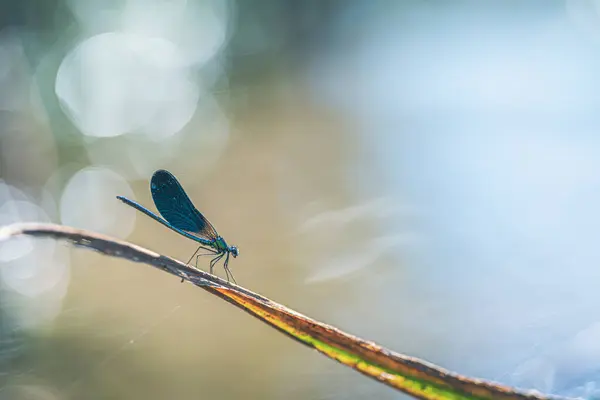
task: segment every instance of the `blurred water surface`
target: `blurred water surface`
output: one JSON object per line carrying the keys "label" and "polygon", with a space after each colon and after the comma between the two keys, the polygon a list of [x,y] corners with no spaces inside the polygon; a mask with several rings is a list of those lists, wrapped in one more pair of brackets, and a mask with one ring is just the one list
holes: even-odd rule
{"label": "blurred water surface", "polygon": [[[239,283],[294,309],[401,352],[421,357],[462,373],[559,394],[597,397],[600,332],[598,310],[600,198],[599,127],[600,3],[590,0],[514,2],[360,1],[253,2],[215,1],[55,1],[0,4],[0,222],[51,221],[116,236],[185,261],[196,245],[115,200],[121,194],[154,209],[148,184],[154,169],[168,169],[176,175],[196,205],[241,253],[230,265]],[[24,239],[0,244],[0,399],[211,398],[303,399],[404,397],[316,354],[192,286],[144,266],[108,258],[51,241]]]}

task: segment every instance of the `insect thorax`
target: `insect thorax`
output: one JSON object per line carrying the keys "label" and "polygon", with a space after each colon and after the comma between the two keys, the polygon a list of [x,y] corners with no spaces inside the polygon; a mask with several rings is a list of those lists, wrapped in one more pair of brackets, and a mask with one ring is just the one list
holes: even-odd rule
{"label": "insect thorax", "polygon": [[223,238],[219,236],[220,237],[217,237],[214,243],[215,248],[220,251],[224,251],[228,250],[228,246],[224,239]]}

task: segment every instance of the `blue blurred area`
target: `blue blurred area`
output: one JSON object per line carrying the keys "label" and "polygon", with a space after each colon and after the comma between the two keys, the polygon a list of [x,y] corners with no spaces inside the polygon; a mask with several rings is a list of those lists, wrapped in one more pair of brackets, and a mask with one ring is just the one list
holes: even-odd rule
{"label": "blue blurred area", "polygon": [[[376,191],[402,198],[418,211],[420,225],[417,229],[427,243],[411,257],[412,273],[420,277],[423,287],[450,296],[463,328],[453,342],[464,356],[456,363],[458,370],[482,371],[481,353],[495,360],[482,366],[488,373],[527,387],[576,395],[595,393],[594,365],[564,368],[566,354],[530,368],[521,367],[510,377],[511,364],[535,355],[535,359],[559,352],[580,332],[597,323],[595,307],[599,299],[595,287],[600,277],[597,227],[600,221],[600,164],[597,159],[599,119],[598,30],[598,2],[534,2],[523,8],[511,3],[498,7],[468,2],[450,8],[417,1],[411,7],[397,3],[381,10],[362,5],[346,10],[334,29],[335,47],[315,69],[315,86],[335,107],[354,117],[376,168]],[[576,358],[597,360],[597,346],[590,339]],[[358,30],[349,21],[361,14],[359,41],[347,38]],[[465,355],[476,348],[484,351]]]}
{"label": "blue blurred area", "polygon": [[[176,174],[195,203],[230,241],[240,246],[241,256],[230,264],[239,282],[295,309],[402,352],[428,359],[458,372],[561,395],[598,396],[599,337],[596,286],[600,280],[597,232],[600,224],[599,91],[600,3],[594,0],[477,2],[473,1],[258,1],[29,1],[0,3],[0,224],[38,219],[82,227],[120,237],[186,261],[195,246],[114,200],[116,195],[128,196],[153,209],[147,181],[155,169],[166,168]],[[320,358],[217,301],[138,266],[68,249],[61,245],[26,240],[0,245],[1,321],[2,389],[19,399],[32,389],[59,398],[81,398],[83,393],[105,397],[189,398],[200,389],[214,398],[255,398],[398,397],[390,390]]]}

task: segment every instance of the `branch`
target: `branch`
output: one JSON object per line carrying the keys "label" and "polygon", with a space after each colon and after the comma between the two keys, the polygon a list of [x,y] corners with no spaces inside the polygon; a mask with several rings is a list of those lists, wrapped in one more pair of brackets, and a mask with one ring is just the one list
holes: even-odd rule
{"label": "branch", "polygon": [[40,237],[49,237],[68,241],[78,246],[95,250],[104,254],[146,264],[182,278],[234,305],[279,331],[329,357],[389,386],[418,398],[427,399],[527,399],[531,400],[552,399],[565,399],[554,396],[548,396],[532,391],[526,392],[498,384],[462,376],[419,359],[403,355],[344,332],[334,327],[309,318],[262,296],[203,271],[190,267],[179,261],[133,244],[88,231],[58,225],[30,223],[26,224],[16,224],[0,228],[0,242],[21,235]]}

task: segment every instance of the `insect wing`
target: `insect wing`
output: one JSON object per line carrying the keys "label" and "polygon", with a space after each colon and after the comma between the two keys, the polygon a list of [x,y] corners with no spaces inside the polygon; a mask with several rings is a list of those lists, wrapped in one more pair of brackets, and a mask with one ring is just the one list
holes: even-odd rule
{"label": "insect wing", "polygon": [[181,185],[171,173],[165,170],[158,170],[154,174],[151,180],[151,191],[154,203],[162,216],[171,224],[175,227],[193,234],[210,239],[216,239],[218,235],[212,225],[194,206]]}

